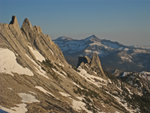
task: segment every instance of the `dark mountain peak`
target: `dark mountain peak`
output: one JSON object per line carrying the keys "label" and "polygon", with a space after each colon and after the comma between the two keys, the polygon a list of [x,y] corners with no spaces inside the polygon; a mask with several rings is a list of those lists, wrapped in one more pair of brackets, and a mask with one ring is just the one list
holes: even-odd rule
{"label": "dark mountain peak", "polygon": [[16,16],[12,16],[12,18],[9,24],[18,24],[18,22]]}
{"label": "dark mountain peak", "polygon": [[9,25],[13,25],[15,29],[19,31],[20,27],[19,26],[18,21],[16,16],[12,16],[12,18],[9,24]]}
{"label": "dark mountain peak", "polygon": [[96,35],[92,35],[86,38],[85,39],[85,40],[96,41],[100,40]]}
{"label": "dark mountain peak", "polygon": [[94,38],[98,38],[97,37],[96,35],[92,35],[88,37]]}

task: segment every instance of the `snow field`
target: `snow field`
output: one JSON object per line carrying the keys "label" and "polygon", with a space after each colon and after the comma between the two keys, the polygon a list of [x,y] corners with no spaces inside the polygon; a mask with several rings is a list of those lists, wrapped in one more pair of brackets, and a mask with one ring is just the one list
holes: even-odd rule
{"label": "snow field", "polygon": [[33,75],[32,71],[27,68],[22,67],[21,65],[17,63],[15,54],[10,50],[8,49],[0,48],[0,71],[1,73],[5,73],[9,74],[13,76],[13,73],[17,73],[22,75],[26,75],[33,76],[34,74]]}

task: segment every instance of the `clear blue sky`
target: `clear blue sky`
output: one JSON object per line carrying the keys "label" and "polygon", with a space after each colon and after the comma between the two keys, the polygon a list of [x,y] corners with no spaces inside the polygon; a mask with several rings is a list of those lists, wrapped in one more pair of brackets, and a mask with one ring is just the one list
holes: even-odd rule
{"label": "clear blue sky", "polygon": [[135,44],[144,45],[150,45],[150,0],[0,0],[0,23],[8,23],[10,20],[12,15],[16,15],[18,19],[20,26],[26,16],[30,20],[33,25],[40,25],[44,33],[50,34],[52,38],[55,38],[63,35],[78,39],[87,37],[88,36],[94,34],[99,37],[117,41],[127,44],[131,45]]}

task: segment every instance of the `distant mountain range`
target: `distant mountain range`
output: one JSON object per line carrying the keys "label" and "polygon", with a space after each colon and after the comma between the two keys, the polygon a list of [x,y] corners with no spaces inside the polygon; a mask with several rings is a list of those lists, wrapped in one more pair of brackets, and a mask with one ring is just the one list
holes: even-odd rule
{"label": "distant mountain range", "polygon": [[87,56],[91,57],[93,53],[97,53],[101,59],[104,69],[111,72],[115,70],[116,69],[118,69],[122,71],[133,71],[137,72],[144,71],[150,71],[150,65],[149,67],[150,61],[150,49],[146,48],[130,46],[128,46],[118,43],[120,42],[116,42],[109,40],[103,39],[99,39],[97,36],[93,35],[90,36],[84,39],[79,40],[71,39],[73,38],[63,36],[56,39],[54,41],[61,49],[67,61],[74,66],[78,65],[77,64],[77,61],[79,56],[83,56],[87,55]]}

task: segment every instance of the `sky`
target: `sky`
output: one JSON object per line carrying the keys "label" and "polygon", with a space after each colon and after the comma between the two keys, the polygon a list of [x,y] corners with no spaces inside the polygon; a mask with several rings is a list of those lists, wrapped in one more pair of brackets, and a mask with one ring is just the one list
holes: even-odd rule
{"label": "sky", "polygon": [[116,41],[128,45],[150,45],[150,0],[0,0],[0,23],[8,23],[11,19],[12,15],[16,15],[20,25],[21,26],[24,19],[28,18],[33,25],[37,25],[41,27],[43,32],[50,35],[54,39],[60,36],[66,36],[71,37],[75,39],[82,39],[94,34],[100,38],[105,39]]}

